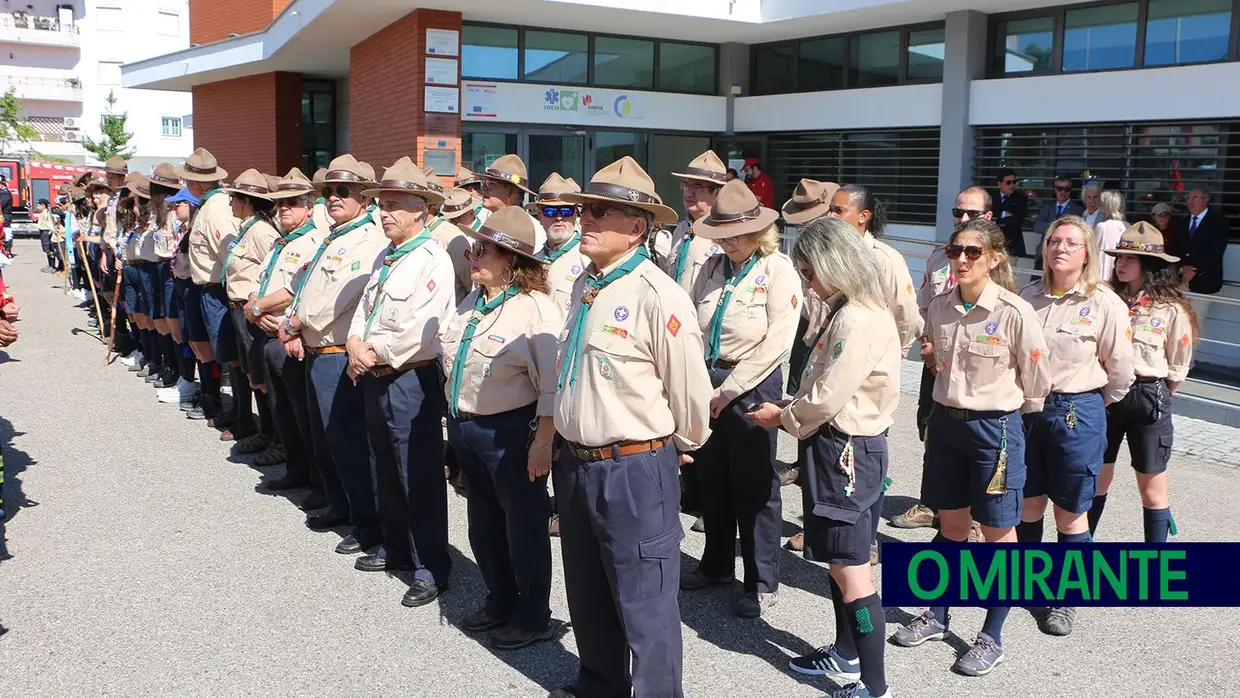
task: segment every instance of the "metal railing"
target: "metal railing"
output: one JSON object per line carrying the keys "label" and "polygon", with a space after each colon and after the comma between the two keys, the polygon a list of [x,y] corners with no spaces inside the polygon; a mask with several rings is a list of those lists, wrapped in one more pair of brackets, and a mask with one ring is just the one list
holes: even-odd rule
{"label": "metal railing", "polygon": [[76,23],[63,29],[57,17],[31,16],[20,19],[9,13],[2,13],[0,17],[0,39],[13,39],[17,41],[29,41],[30,43],[51,44],[59,43],[77,46],[80,42],[80,31]]}

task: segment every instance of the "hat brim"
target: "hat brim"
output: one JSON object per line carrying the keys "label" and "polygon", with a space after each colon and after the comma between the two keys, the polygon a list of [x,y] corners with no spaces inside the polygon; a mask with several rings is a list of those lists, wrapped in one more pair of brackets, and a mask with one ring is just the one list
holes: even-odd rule
{"label": "hat brim", "polygon": [[425,200],[430,205],[437,205],[442,203],[446,199],[443,195],[429,189],[423,190],[414,190],[393,188],[378,187],[363,190],[361,195],[365,197],[376,198],[383,194],[406,194],[416,196]]}
{"label": "hat brim", "polygon": [[1126,249],[1122,250],[1113,249],[1103,250],[1107,254],[1116,257],[1123,255],[1146,256],[1158,258],[1171,263],[1175,263],[1180,261],[1180,257],[1174,256],[1168,254]]}
{"label": "hat brim", "polygon": [[329,184],[358,185],[364,187],[377,187],[378,182],[369,180],[329,179],[325,179],[316,184],[320,186]]}
{"label": "hat brim", "polygon": [[473,206],[467,206],[459,210],[450,212],[440,211],[439,215],[446,220],[452,221],[464,215],[465,213],[474,211]]}
{"label": "hat brim", "polygon": [[202,174],[188,171],[182,166],[174,166],[173,170],[177,176],[183,180],[201,182],[214,182],[226,180],[228,176],[227,171],[217,166],[213,173]]}
{"label": "hat brim", "polygon": [[715,185],[720,187],[724,186],[727,182],[714,179],[702,175],[687,173],[681,173],[671,172],[672,176],[683,179],[689,179]]}
{"label": "hat brim", "polygon": [[224,187],[220,190],[230,195],[234,194],[247,196],[268,201],[272,201],[270,193],[258,193],[246,190],[239,189],[232,187]]}
{"label": "hat brim", "polygon": [[313,197],[317,196],[317,191],[313,188],[301,189],[279,190],[270,192],[266,197],[273,201],[306,196]]}
{"label": "hat brim", "polygon": [[482,231],[487,230],[484,225],[478,232],[468,228],[461,229],[468,236],[479,241],[490,242],[500,248],[544,265],[548,265],[551,263],[541,257],[541,251],[536,251],[532,254],[527,253],[496,241]]}
{"label": "hat brim", "polygon": [[790,208],[797,205],[790,198],[783,206],[780,211],[780,216],[786,222],[793,225],[803,225],[825,216],[829,213],[830,207],[830,202],[822,202],[807,208]]}
{"label": "hat brim", "polygon": [[527,210],[531,210],[533,212],[537,212],[537,209],[543,206],[577,205],[577,202],[569,201],[562,198],[563,194],[558,197],[553,199],[540,199],[533,201],[526,205]]}
{"label": "hat brim", "polygon": [[479,176],[480,180],[492,180],[514,186],[531,195],[537,197],[538,193],[525,186],[516,183],[508,179],[487,174],[480,174]]}
{"label": "hat brim", "polygon": [[90,195],[95,190],[116,191],[105,182],[107,181],[99,180],[95,180],[84,186],[84,191],[86,195]]}
{"label": "hat brim", "polygon": [[562,195],[566,203],[589,203],[593,202],[609,204],[615,206],[625,206],[646,211],[654,215],[656,223],[673,223],[679,220],[680,216],[675,210],[667,206],[660,204],[639,202],[585,193],[578,194],[574,193]]}
{"label": "hat brim", "polygon": [[104,171],[105,175],[128,176],[130,170],[126,169],[111,169],[105,168]]}
{"label": "hat brim", "polygon": [[772,209],[762,207],[757,217],[736,223],[711,224],[709,215],[705,216],[692,226],[693,233],[707,239],[715,240],[762,232],[776,222],[779,217],[779,213]]}

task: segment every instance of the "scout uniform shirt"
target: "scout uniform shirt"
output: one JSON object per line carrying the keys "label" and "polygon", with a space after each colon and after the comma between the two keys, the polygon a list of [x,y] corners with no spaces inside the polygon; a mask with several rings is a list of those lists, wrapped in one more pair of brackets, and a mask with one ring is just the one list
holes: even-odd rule
{"label": "scout uniform shirt", "polygon": [[815,328],[816,341],[793,400],[782,409],[780,417],[783,428],[798,439],[808,438],[825,424],[849,436],[874,436],[884,433],[893,423],[898,402],[903,354],[897,329],[889,310],[850,302],[837,294],[827,302],[828,308],[838,308],[826,320],[826,328]]}
{"label": "scout uniform shirt", "polygon": [[189,234],[190,223],[183,223],[178,220],[173,221],[173,228],[175,239],[175,250],[171,267],[173,277],[180,279],[191,279],[192,275],[188,260],[188,252],[182,250],[182,243],[188,242],[183,239]]}
{"label": "scout uniform shirt", "polygon": [[926,261],[924,277],[917,296],[917,304],[924,321],[926,312],[933,298],[956,286],[956,280],[950,266],[950,261],[943,246],[934,249]]}
{"label": "scout uniform shirt", "polygon": [[117,219],[117,207],[119,198],[119,194],[112,194],[109,198],[106,207],[105,223],[102,240],[105,245],[115,251],[117,249],[117,245],[119,234],[119,225]]}
{"label": "scout uniform shirt", "polygon": [[135,236],[138,258],[147,262],[159,262],[171,260],[176,250],[176,238],[173,230],[174,214],[169,212],[163,228],[159,228],[152,214],[144,231]]}
{"label": "scout uniform shirt", "polygon": [[315,220],[314,227],[296,239],[287,243],[283,243],[283,237],[277,240],[273,247],[264,258],[258,276],[256,293],[261,290],[260,298],[282,290],[294,293],[296,286],[297,272],[312,259],[328,229],[319,226]]}
{"label": "scout uniform shirt", "polygon": [[262,264],[280,236],[274,227],[266,221],[257,218],[242,224],[238,235],[227,250],[224,272],[226,289],[229,299],[236,302],[244,302],[259,290],[258,278],[263,268]]}
{"label": "scout uniform shirt", "polygon": [[906,262],[901,254],[896,250],[867,232],[862,238],[875,253],[882,271],[881,283],[890,311],[895,319],[902,346],[906,351],[922,333],[923,323],[917,304],[917,297]]}
{"label": "scout uniform shirt", "polygon": [[[715,241],[694,235],[692,229],[693,222],[685,220],[680,222],[673,234],[670,253],[666,257],[662,268],[670,276],[688,293],[692,293],[696,279],[706,261],[710,256],[722,253],[722,250]],[[686,237],[693,235],[689,241],[686,250]],[[681,255],[686,255],[682,262]]]}
{"label": "scout uniform shirt", "polygon": [[1112,404],[1123,398],[1134,381],[1133,354],[1126,305],[1110,288],[1099,284],[1092,295],[1086,295],[1083,286],[1079,283],[1067,293],[1056,296],[1039,279],[1021,289],[1020,296],[1031,304],[1040,321],[1048,349],[1043,362],[1050,374],[1052,392],[1073,394],[1101,389],[1105,404]]}
{"label": "scout uniform shirt", "polygon": [[189,248],[189,262],[194,283],[198,285],[218,284],[223,263],[223,252],[236,236],[240,222],[232,216],[229,196],[221,190],[215,189],[206,194],[192,224]]}
{"label": "scout uniform shirt", "polygon": [[496,309],[481,317],[467,349],[456,404],[451,404],[453,396],[452,375],[466,327],[475,314],[476,302],[483,289],[479,288],[469,293],[448,319],[442,337],[444,374],[449,378],[444,388],[450,411],[487,415],[503,413],[537,403],[536,416],[553,416],[556,390],[558,337],[563,326],[561,314],[549,296],[537,291],[518,293],[507,299]]}
{"label": "scout uniform shirt", "polygon": [[471,246],[470,240],[462,230],[452,223],[442,218],[436,217],[425,228],[447,253],[453,267],[455,280],[454,286],[455,294],[455,303],[460,303],[473,287],[472,279],[471,260],[467,257]]}
{"label": "scout uniform shirt", "polygon": [[1151,302],[1143,292],[1134,303],[1130,304],[1129,310],[1133,342],[1135,375],[1141,378],[1165,378],[1173,382],[1182,382],[1186,378],[1191,362],[1193,350],[1193,339],[1191,322],[1187,309],[1177,303],[1165,302]]}
{"label": "scout uniform shirt", "polygon": [[374,220],[372,211],[366,210],[353,220],[333,227],[332,231],[342,231],[349,226],[358,225],[328,244],[326,236],[320,246],[327,245],[315,264],[313,255],[307,260],[307,264],[313,263],[313,267],[304,269],[300,276],[296,304],[289,314],[296,314],[303,326],[302,335],[305,346],[312,348],[344,345],[348,337],[349,326],[359,301],[374,270],[383,263],[383,251],[390,245],[381,228]]}
{"label": "scout uniform shirt", "polygon": [[561,328],[571,309],[574,296],[573,291],[576,281],[590,261],[580,253],[580,231],[575,231],[573,237],[555,251],[544,251],[545,259],[550,260],[548,271],[548,279],[551,289],[551,298],[559,314]]}
{"label": "scout uniform shirt", "polygon": [[[782,253],[776,252],[759,259],[743,278],[737,280],[723,317],[718,360],[736,365],[720,386],[722,395],[732,400],[756,387],[786,360],[796,334],[802,297],[800,279],[790,259]],[[692,296],[696,302],[698,323],[708,349],[712,323],[725,291],[725,254],[708,257],[696,282]],[[746,263],[733,266],[733,274],[742,271]]]}
{"label": "scout uniform shirt", "polygon": [[438,359],[442,351],[439,335],[455,307],[454,279],[450,260],[445,252],[432,238],[388,265],[389,271],[381,285],[380,278],[385,265],[385,259],[393,250],[389,243],[377,253],[378,267],[371,273],[342,340],[355,336],[370,344],[382,365],[399,368],[407,364]]}
{"label": "scout uniform shirt", "polygon": [[[575,380],[557,388],[554,424],[558,433],[568,441],[587,447],[598,447],[624,441],[642,441],[674,436],[679,452],[693,451],[709,438],[709,401],[714,391],[704,365],[702,340],[691,298],[653,263],[645,259],[634,270],[598,291],[585,318],[584,339],[577,360]],[[600,274],[591,264],[574,285],[574,301],[559,343],[560,362],[567,360],[566,350],[571,328],[584,306],[582,300],[590,274]],[[601,272],[602,277],[613,271],[638,252],[634,249]]]}
{"label": "scout uniform shirt", "polygon": [[1044,360],[1047,348],[1037,315],[1025,300],[992,281],[987,283],[974,306],[966,311],[958,287],[933,299],[928,309],[926,336],[933,346],[936,373],[932,399],[943,406],[965,410],[1013,412],[1025,406],[1025,412],[1039,411],[1050,389],[1050,376]]}
{"label": "scout uniform shirt", "polygon": [[325,200],[320,198],[314,201],[312,207],[312,218],[316,224],[316,228],[320,230],[329,230],[335,223],[328,214]]}

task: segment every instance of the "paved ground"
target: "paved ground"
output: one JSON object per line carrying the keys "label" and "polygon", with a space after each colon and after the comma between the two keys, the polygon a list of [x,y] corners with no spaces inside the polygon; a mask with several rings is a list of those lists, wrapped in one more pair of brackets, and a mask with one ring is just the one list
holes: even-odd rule
{"label": "paved ground", "polygon": [[[0,618],[12,631],[0,638],[0,694],[14,696],[159,695],[195,696],[290,695],[536,696],[573,678],[576,667],[571,629],[556,642],[510,654],[494,653],[453,626],[480,600],[480,579],[466,542],[465,500],[451,497],[452,542],[458,551],[452,589],[440,604],[412,611],[398,605],[406,584],[396,578],[353,571],[352,559],[331,552],[340,535],[309,532],[288,500],[265,492],[261,482],[282,475],[281,468],[257,470],[236,457],[203,424],[187,422],[176,408],[156,403],[149,388],[116,365],[104,366],[100,342],[85,331],[85,317],[37,268],[33,243],[19,242],[19,259],[4,275],[24,306],[20,342],[0,357],[0,442],[5,450],[8,560],[0,563]],[[1042,636],[1028,612],[1014,610],[1004,634],[1009,661],[988,678],[972,679],[950,673],[961,640],[910,649],[888,647],[888,676],[897,696],[1090,696],[1235,695],[1235,667],[1240,657],[1240,611],[1228,610],[1115,610],[1084,610],[1078,631],[1067,639]],[[686,693],[691,696],[818,696],[832,684],[794,676],[785,669],[787,657],[831,640],[833,623],[824,570],[789,553],[784,556],[782,601],[761,620],[739,621],[728,611],[734,589],[683,595]],[[1240,472],[1221,464],[1178,453],[1173,464],[1173,498],[1183,540],[1240,540]],[[902,407],[891,438],[893,485],[887,515],[901,511],[918,491],[920,447],[912,427],[912,400]],[[1139,500],[1126,468],[1114,489],[1100,539],[1138,540],[1141,528]],[[980,610],[957,611],[953,630],[970,639],[981,624]],[[557,545],[552,611],[567,620]],[[696,563],[704,539],[690,532],[682,550],[686,568]],[[801,512],[798,490],[784,489],[789,533]],[[921,609],[889,608],[887,632]],[[883,535],[924,541],[929,531],[899,532],[883,524]]]}

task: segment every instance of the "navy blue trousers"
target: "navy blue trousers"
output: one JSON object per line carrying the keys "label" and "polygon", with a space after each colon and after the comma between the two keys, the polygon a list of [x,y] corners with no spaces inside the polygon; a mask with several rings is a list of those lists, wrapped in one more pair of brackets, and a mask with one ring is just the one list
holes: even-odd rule
{"label": "navy blue trousers", "polygon": [[354,535],[360,540],[378,541],[381,537],[374,484],[372,480],[363,389],[346,376],[347,353],[310,355],[307,351],[308,395],[312,441],[323,472],[324,487],[333,513],[347,516],[355,528]]}
{"label": "navy blue trousers", "polygon": [[267,367],[268,387],[276,429],[286,452],[286,475],[291,479],[310,483],[310,489],[323,492],[323,482],[318,468],[311,466],[312,439],[307,399],[307,387],[306,364],[288,355],[280,341],[267,341],[263,348]]}

